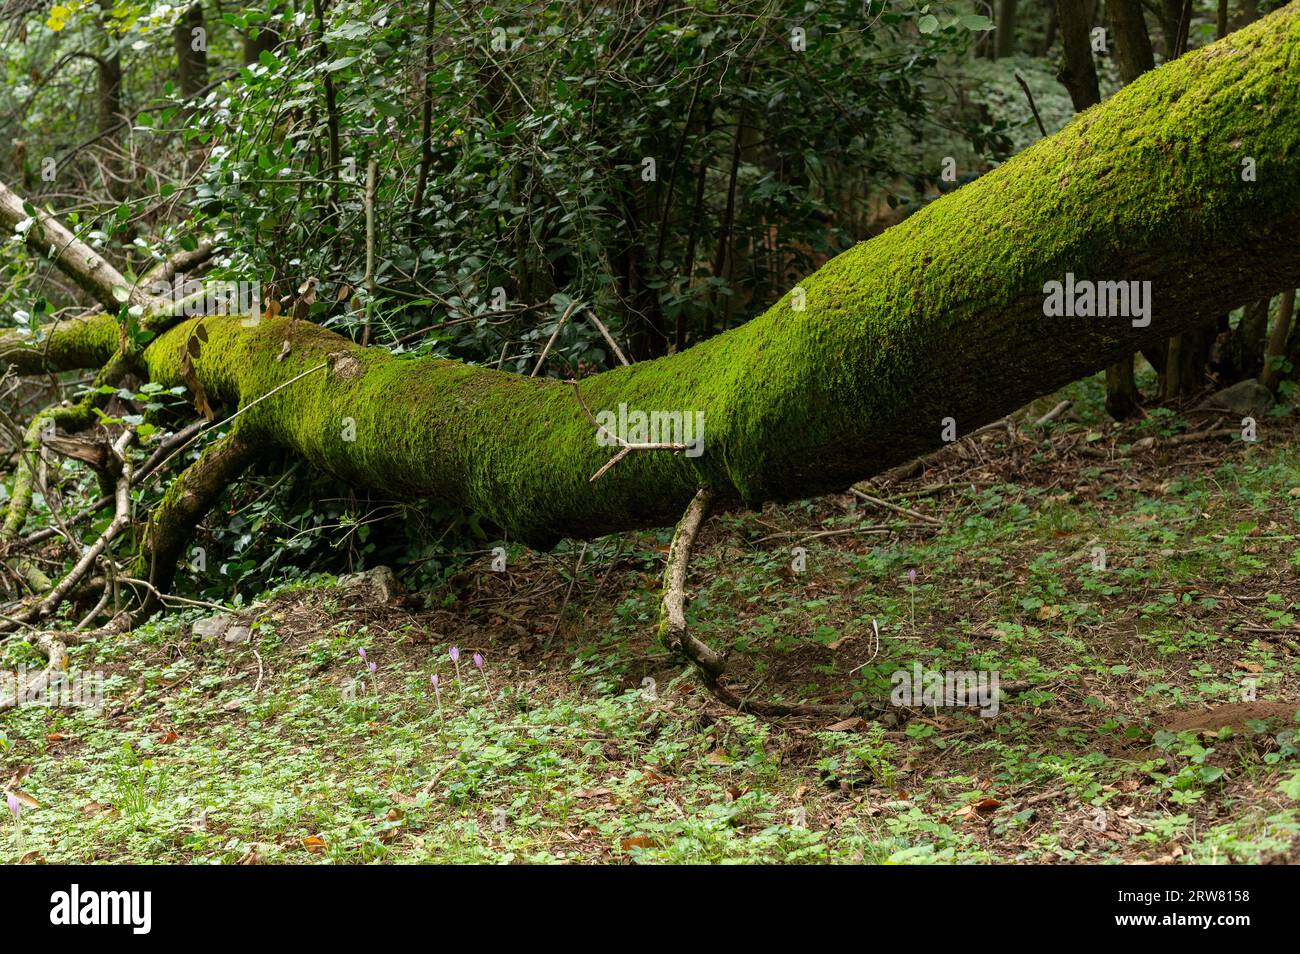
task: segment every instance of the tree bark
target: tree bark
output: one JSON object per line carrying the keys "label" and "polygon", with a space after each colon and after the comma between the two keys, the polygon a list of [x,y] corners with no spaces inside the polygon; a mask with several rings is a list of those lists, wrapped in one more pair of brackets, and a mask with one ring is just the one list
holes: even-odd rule
{"label": "tree bark", "polygon": [[[276,29],[265,25],[251,28],[243,35],[242,51],[244,64],[249,67],[258,63],[262,52],[274,52],[281,42],[281,37]],[[271,3],[268,7],[267,13],[276,13],[276,5]]]}
{"label": "tree bark", "polygon": [[1119,63],[1121,79],[1127,85],[1155,66],[1153,49],[1142,6],[1141,0],[1108,0],[1107,8]]}
{"label": "tree bark", "polygon": [[1076,111],[1081,112],[1099,103],[1101,99],[1095,65],[1092,58],[1090,39],[1091,20],[1087,13],[1083,0],[1057,0],[1058,21],[1061,34],[1063,50],[1063,62],[1057,78],[1066,88]]}
{"label": "tree bark", "polygon": [[49,213],[25,202],[5,185],[0,182],[0,220],[11,230],[28,219],[33,219],[23,235],[30,250],[49,258],[82,289],[107,309],[117,311],[122,295],[133,305],[147,305],[150,297],[141,289],[136,287],[94,250],[80,241]]}
{"label": "tree bark", "polygon": [[1259,382],[1275,392],[1284,372],[1288,375],[1294,375],[1296,365],[1284,366],[1287,359],[1287,351],[1286,347],[1291,331],[1296,301],[1296,289],[1287,289],[1280,298],[1277,318],[1269,339],[1265,357],[1264,366],[1259,378]]}
{"label": "tree bark", "polygon": [[185,100],[194,97],[207,85],[208,78],[204,13],[201,2],[195,2],[183,11],[174,27],[173,38],[177,62],[178,87]]}
{"label": "tree bark", "polygon": [[[211,400],[249,408],[239,421],[241,438],[261,448],[284,447],[354,484],[396,494],[431,497],[476,510],[512,536],[535,546],[675,522],[702,486],[724,503],[795,499],[834,491],[942,445],[945,417],[967,432],[1158,340],[1300,282],[1300,189],[1300,88],[1289,71],[1300,48],[1300,5],[1294,4],[1209,47],[1152,72],[995,170],[836,258],[799,283],[804,309],[789,295],[752,322],[672,356],[595,375],[576,385],[435,359],[397,357],[301,321],[268,320],[249,326],[238,316],[192,318],[161,334],[140,355],[150,379],[167,386],[182,384],[181,349],[201,320],[209,335],[193,371]],[[661,450],[631,453],[596,482],[589,479],[615,452],[599,443],[583,404],[595,411],[652,410],[704,414],[705,440],[698,458]],[[13,332],[0,337],[0,359],[26,375],[104,362],[118,346],[114,317],[97,315],[49,327],[39,343]],[[1151,282],[1152,320],[1136,327],[1128,317],[1045,317],[1045,289],[1068,273],[1087,280]],[[1243,185],[1236,176],[1242,154],[1258,159],[1259,181]]]}
{"label": "tree bark", "polygon": [[996,58],[1004,58],[1013,55],[1015,51],[1017,0],[999,0],[997,9],[996,32]]}
{"label": "tree bark", "polygon": [[[124,198],[127,192],[126,175],[126,165],[120,150],[120,132],[126,121],[122,98],[123,73],[120,53],[110,49],[94,57],[97,67],[97,104],[98,108],[97,129],[107,146],[108,154],[103,160],[101,171],[104,188],[108,195],[117,200]],[[100,0],[100,6],[106,15],[111,8],[109,0]],[[110,48],[112,34],[105,28]]]}

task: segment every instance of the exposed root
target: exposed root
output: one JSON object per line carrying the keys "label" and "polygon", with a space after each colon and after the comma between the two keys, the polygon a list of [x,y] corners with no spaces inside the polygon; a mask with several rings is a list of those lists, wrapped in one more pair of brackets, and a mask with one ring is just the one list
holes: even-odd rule
{"label": "exposed root", "polygon": [[859,706],[844,704],[788,704],[754,699],[741,695],[722,682],[728,660],[690,633],[685,616],[686,598],[685,587],[691,551],[699,531],[708,515],[714,496],[712,491],[702,487],[692,500],[675,531],[665,568],[664,589],[661,611],[660,635],[671,650],[681,653],[699,668],[704,682],[715,698],[737,711],[772,718],[795,716],[849,716],[858,711],[883,711],[885,702],[866,702]]}
{"label": "exposed root", "polygon": [[715,679],[724,673],[727,663],[727,659],[690,634],[685,615],[686,594],[685,585],[691,549],[713,501],[713,492],[702,487],[692,500],[677,527],[671,544],[665,569],[664,594],[662,599],[660,637],[673,652],[682,652],[710,678]]}

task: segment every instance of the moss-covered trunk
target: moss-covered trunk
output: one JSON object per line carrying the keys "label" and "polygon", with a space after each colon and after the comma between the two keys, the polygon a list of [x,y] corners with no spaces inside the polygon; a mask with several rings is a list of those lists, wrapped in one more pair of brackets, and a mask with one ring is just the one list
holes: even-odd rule
{"label": "moss-covered trunk", "polygon": [[[237,317],[205,318],[209,338],[194,366],[208,396],[244,406],[299,374],[327,364],[253,407],[240,420],[244,439],[289,446],[322,468],[383,492],[437,497],[477,509],[519,538],[536,544],[676,521],[700,485],[751,503],[826,493],[939,446],[947,417],[964,433],[1158,340],[1300,280],[1300,6],[1293,5],[1221,42],[1148,74],[1005,165],[827,264],[764,314],[745,325],[671,357],[605,372],[580,383],[590,409],[703,413],[703,455],[635,451],[593,484],[589,479],[617,450],[600,443],[570,384],[433,359],[406,359],[356,345],[318,327],[275,320],[248,327]],[[1069,273],[1078,281],[1150,282],[1151,317],[1046,317],[1044,285]],[[113,318],[102,316],[55,329],[48,358],[7,338],[0,351],[26,371],[108,359],[119,340]],[[193,319],[163,334],[143,355],[150,376],[167,385],[181,383],[179,354],[194,325]],[[1247,158],[1256,167],[1255,181],[1242,181]]]}

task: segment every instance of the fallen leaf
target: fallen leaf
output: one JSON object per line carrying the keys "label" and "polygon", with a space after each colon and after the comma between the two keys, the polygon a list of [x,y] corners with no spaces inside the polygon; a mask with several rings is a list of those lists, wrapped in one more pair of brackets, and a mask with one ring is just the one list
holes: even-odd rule
{"label": "fallen leaf", "polygon": [[991,798],[985,798],[964,806],[952,814],[950,818],[969,818],[988,813],[993,811],[1003,803],[999,800]]}
{"label": "fallen leaf", "polygon": [[40,808],[41,804],[31,795],[20,789],[15,788],[5,794],[11,794],[23,805],[29,808]]}
{"label": "fallen leaf", "polygon": [[863,718],[854,716],[836,723],[827,727],[824,731],[837,732],[844,732],[856,730],[863,725]]}

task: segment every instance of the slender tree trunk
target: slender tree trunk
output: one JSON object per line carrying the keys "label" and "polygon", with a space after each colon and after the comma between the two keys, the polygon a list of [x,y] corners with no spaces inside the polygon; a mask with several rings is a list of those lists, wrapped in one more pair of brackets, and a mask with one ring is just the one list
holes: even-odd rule
{"label": "slender tree trunk", "polygon": [[[1107,7],[1122,82],[1126,85],[1155,67],[1154,52],[1141,0],[1108,0]],[[1162,375],[1166,364],[1167,342],[1160,342],[1142,351],[1143,355],[1158,374]]]}
{"label": "slender tree trunk", "polygon": [[[696,187],[691,221],[688,232],[688,242],[681,270],[682,293],[685,300],[693,282],[694,266],[699,237],[703,224],[708,162],[706,158],[699,163],[696,181]],[[683,301],[679,308],[675,330],[675,347],[678,352],[686,348],[687,322],[687,302]]]}
{"label": "slender tree trunk", "polygon": [[1017,0],[999,0],[997,9],[996,32],[996,58],[1004,58],[1013,55],[1015,51],[1017,8]]}
{"label": "slender tree trunk", "polygon": [[112,38],[108,28],[102,21],[112,9],[112,0],[99,0],[102,13],[101,27],[105,32],[107,48],[103,54],[94,56],[97,67],[97,127],[101,135],[101,142],[108,154],[103,161],[103,184],[106,191],[112,198],[119,200],[127,194],[126,165],[122,151],[120,131],[125,121],[122,95],[123,75],[120,53],[112,49]]}
{"label": "slender tree trunk", "polygon": [[1180,33],[1180,27],[1183,11],[1185,7],[1185,0],[1160,0],[1160,17],[1163,54],[1166,62],[1177,58]]}
{"label": "slender tree trunk", "polygon": [[1058,12],[1055,3],[1052,3],[1049,10],[1047,23],[1043,42],[1040,54],[1043,58],[1048,56],[1055,42],[1058,28]]}
{"label": "slender tree trunk", "polygon": [[[1220,336],[1223,354],[1219,371],[1221,385],[1228,386],[1250,377],[1257,377],[1267,370],[1266,339],[1271,300],[1267,298],[1245,307],[1235,331],[1229,327],[1230,316],[1224,316],[1221,321],[1224,331]],[[1217,27],[1217,36],[1221,40],[1229,30],[1228,0],[1219,0]],[[1250,9],[1245,22],[1249,22],[1257,17],[1256,11]]]}
{"label": "slender tree trunk", "polygon": [[[326,127],[328,150],[329,176],[331,181],[330,198],[333,205],[337,206],[339,201],[339,178],[341,158],[340,123],[336,89],[330,72],[325,71],[322,81],[326,114]],[[327,27],[325,0],[311,0],[319,31],[320,53],[323,61],[328,61],[330,57],[329,47],[324,40]]]}
{"label": "slender tree trunk", "polygon": [[1061,34],[1063,50],[1063,60],[1057,79],[1066,87],[1076,111],[1081,112],[1100,102],[1099,85],[1091,50],[1090,35],[1091,23],[1083,0],[1057,0],[1058,21]]}
{"label": "slender tree trunk", "polygon": [[1294,375],[1296,364],[1292,363],[1289,367],[1283,367],[1283,362],[1287,360],[1287,347],[1295,311],[1296,297],[1296,289],[1289,289],[1280,296],[1278,314],[1270,336],[1263,369],[1259,379],[1262,384],[1275,392],[1284,372],[1289,376]]}
{"label": "slender tree trunk", "polygon": [[433,162],[432,128],[433,90],[432,80],[434,56],[433,51],[437,0],[428,0],[424,39],[424,86],[421,111],[421,155],[411,209],[413,223],[423,208],[426,189]]}
{"label": "slender tree trunk", "polygon": [[[744,138],[743,133],[743,113],[738,113],[734,136],[726,201],[719,232],[717,248],[712,265],[712,275],[715,281],[722,281],[725,275],[724,270],[731,255],[732,230],[734,223],[737,185]],[[719,305],[720,294],[715,291],[706,314],[704,334],[706,338],[711,337],[714,329],[714,317]]]}
{"label": "slender tree trunk", "polygon": [[187,99],[194,97],[207,85],[207,39],[203,8],[201,2],[194,2],[182,13],[173,30],[174,47],[176,52],[178,85],[181,95]]}
{"label": "slender tree trunk", "polygon": [[[1208,365],[1215,350],[1215,342],[1221,326],[1227,323],[1221,315],[1216,321],[1183,333],[1167,343],[1164,363],[1159,384],[1159,397],[1163,400],[1185,399],[1197,393],[1206,384]],[[1165,0],[1167,59],[1177,59],[1186,52],[1193,9],[1193,0]]]}
{"label": "slender tree trunk", "polygon": [[[243,61],[246,66],[257,64],[260,60],[261,52],[274,52],[280,44],[281,39],[277,30],[264,24],[263,26],[250,28],[243,34]],[[278,8],[276,3],[268,4],[267,13],[274,13]]]}
{"label": "slender tree trunk", "polygon": [[1153,49],[1143,10],[1141,0],[1108,0],[1107,8],[1119,63],[1121,79],[1127,85],[1155,66]]}

